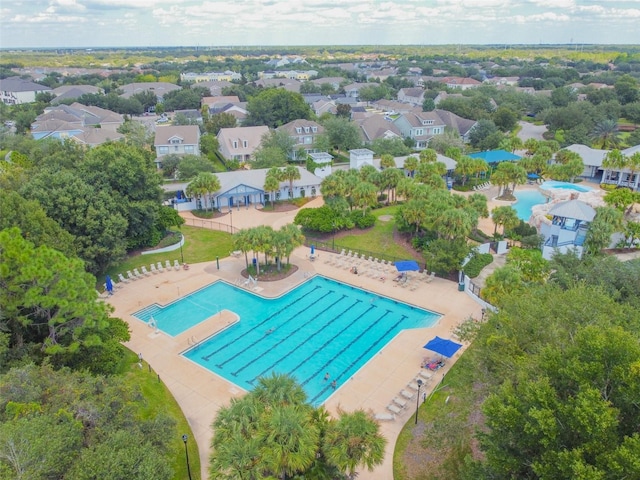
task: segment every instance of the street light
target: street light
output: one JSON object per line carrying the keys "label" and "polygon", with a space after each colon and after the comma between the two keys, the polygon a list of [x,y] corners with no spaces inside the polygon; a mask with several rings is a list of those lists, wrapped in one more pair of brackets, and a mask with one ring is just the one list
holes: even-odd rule
{"label": "street light", "polygon": [[332,224],[333,228],[332,246],[332,250],[335,251],[335,238],[336,228],[336,224],[335,219]]}
{"label": "street light", "polygon": [[181,262],[184,266],[183,246],[184,240],[184,236],[185,235],[181,234],[182,237],[180,241],[180,248],[181,258]]}
{"label": "street light", "polygon": [[418,379],[417,382],[418,388],[416,404],[415,424],[417,425],[418,419],[419,397],[420,399],[420,389],[423,383],[422,380]]}
{"label": "street light", "polygon": [[232,217],[232,208],[229,209],[230,219],[230,233],[233,234],[233,230]]}
{"label": "street light", "polygon": [[189,480],[192,480],[190,469],[188,453],[187,445],[188,435],[183,433],[182,437],[183,443],[184,441],[185,451],[186,461],[188,473]]}

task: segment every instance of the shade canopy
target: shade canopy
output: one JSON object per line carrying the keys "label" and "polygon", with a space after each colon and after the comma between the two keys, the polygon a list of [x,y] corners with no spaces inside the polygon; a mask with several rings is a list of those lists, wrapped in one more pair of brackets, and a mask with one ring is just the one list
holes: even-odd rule
{"label": "shade canopy", "polygon": [[462,345],[447,339],[443,339],[437,336],[428,342],[423,348],[433,351],[448,358],[454,355],[462,346]]}
{"label": "shade canopy", "polygon": [[488,163],[498,163],[506,161],[516,161],[521,159],[521,157],[517,155],[507,151],[503,150],[490,150],[492,151],[487,151],[472,153],[467,156],[474,158],[480,158],[484,160]]}
{"label": "shade canopy", "polygon": [[529,173],[527,176],[528,179],[532,179],[533,180],[538,179],[541,177],[537,174],[533,173]]}
{"label": "shade canopy", "polygon": [[395,264],[396,267],[399,272],[410,271],[417,271],[421,270],[417,262],[412,260],[406,260],[404,261],[396,261]]}
{"label": "shade canopy", "polygon": [[106,278],[105,286],[107,291],[110,293],[114,292],[113,291],[113,283],[109,275],[107,275]]}

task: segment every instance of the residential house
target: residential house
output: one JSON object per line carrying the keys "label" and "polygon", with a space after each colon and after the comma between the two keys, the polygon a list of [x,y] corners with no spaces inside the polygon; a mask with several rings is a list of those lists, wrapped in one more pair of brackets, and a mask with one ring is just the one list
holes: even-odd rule
{"label": "residential house", "polygon": [[354,169],[359,170],[365,165],[369,165],[374,166],[373,160],[374,152],[370,150],[365,148],[355,149],[349,151],[350,157],[350,169]]}
{"label": "residential house", "polygon": [[483,83],[472,78],[464,77],[443,77],[439,79],[441,83],[445,83],[449,88],[455,88],[465,90],[472,88],[476,88]]}
{"label": "residential house", "polygon": [[141,83],[133,83],[124,85],[119,89],[125,92],[119,96],[125,98],[129,98],[135,94],[149,91],[155,94],[158,101],[162,102],[164,97],[167,93],[181,89],[181,86],[166,82],[145,82]]}
{"label": "residential house", "polygon": [[380,85],[376,83],[352,83],[343,87],[346,96],[352,98],[359,99],[360,91],[363,88],[378,86]]}
{"label": "residential house", "polygon": [[398,91],[397,98],[398,101],[411,104],[416,106],[420,106],[424,103],[424,99],[425,90],[421,88],[415,87],[417,88],[402,88]]}
{"label": "residential house", "polygon": [[543,257],[549,261],[556,252],[563,253],[570,251],[574,251],[581,257],[584,243],[589,225],[594,219],[596,212],[593,208],[584,202],[576,199],[572,199],[557,204],[549,210],[548,214],[552,217],[550,222],[544,222],[541,226],[540,232],[544,238],[542,249]]}
{"label": "residential house", "polygon": [[282,88],[288,91],[299,93],[300,92],[301,82],[298,80],[294,79],[275,77],[277,78],[262,78],[254,82],[255,86],[266,88],[273,87],[278,88]]}
{"label": "residential house", "polygon": [[433,110],[448,128],[449,127],[457,131],[460,135],[464,142],[468,143],[470,140],[470,133],[477,124],[478,121],[466,119],[446,110],[438,109]]}
{"label": "residential house", "polygon": [[378,114],[366,114],[362,117],[355,120],[359,127],[364,142],[368,144],[379,138],[385,139],[394,138],[402,138],[402,134],[398,128],[390,119],[391,118]]}
{"label": "residential house", "polygon": [[414,105],[407,103],[400,102],[395,100],[381,99],[370,103],[371,106],[390,115],[395,114],[402,114],[411,112],[416,111],[422,111],[421,107],[417,107]]}
{"label": "residential house", "polygon": [[11,105],[15,105],[35,102],[36,94],[49,92],[53,89],[47,86],[38,84],[20,77],[15,76],[2,79],[0,79],[0,99],[4,104]]}
{"label": "residential house", "polygon": [[174,122],[176,117],[176,116],[180,115],[185,117],[189,124],[203,124],[203,119],[201,111],[197,109],[186,109],[182,110],[174,110]]}
{"label": "residential house", "polygon": [[397,76],[397,68],[393,67],[385,68],[369,71],[366,75],[367,80],[374,80],[383,81],[391,76]]}
{"label": "residential house", "polygon": [[205,106],[208,108],[209,114],[219,113],[223,108],[230,104],[240,104],[240,100],[238,96],[232,95],[234,96],[225,96],[203,97],[201,100],[201,106]]}
{"label": "residential house", "polygon": [[235,160],[242,162],[250,161],[255,151],[260,147],[262,136],[269,132],[268,126],[253,126],[247,127],[221,128],[217,136],[219,143],[219,151],[226,159]]}
{"label": "residential house", "polygon": [[[614,184],[620,187],[627,187],[637,191],[640,190],[640,171],[633,171],[627,167],[620,169],[613,168],[603,169],[602,183]],[[620,151],[624,157],[629,157],[639,152],[640,152],[640,144]]]}
{"label": "residential house", "polygon": [[[602,164],[609,151],[605,150],[594,149],[588,146],[579,144],[572,144],[565,149],[580,155],[584,165],[584,171],[579,175],[596,181],[605,183],[603,177],[603,171]],[[608,172],[608,181],[611,181],[612,172]],[[615,177],[617,182],[618,177],[616,173]]]}
{"label": "residential house", "polygon": [[242,80],[242,74],[228,70],[224,72],[218,72],[196,73],[193,72],[183,73],[180,75],[181,81],[186,82],[200,83],[201,82],[217,82],[222,81],[231,82],[235,80],[238,81]]}
{"label": "residential house", "polygon": [[496,86],[517,86],[519,81],[519,77],[515,76],[511,76],[505,77],[496,76],[486,79],[485,82]]}
{"label": "residential house", "polygon": [[324,133],[324,127],[316,122],[311,120],[297,119],[281,126],[276,129],[276,131],[284,131],[288,133],[291,138],[295,141],[294,150],[291,156],[291,160],[305,160],[308,154],[320,152],[314,146],[316,140],[318,136]]}
{"label": "residential house", "polygon": [[233,83],[223,80],[218,81],[207,81],[199,82],[197,86],[202,87],[208,88],[212,96],[222,96],[222,90],[227,87],[234,85]]}
{"label": "residential house", "polygon": [[75,100],[86,94],[103,94],[103,89],[89,85],[64,85],[54,89],[51,91],[56,97],[50,102],[52,106],[67,100]]}
{"label": "residential house", "polygon": [[463,98],[465,97],[461,94],[456,93],[454,94],[448,93],[444,91],[440,91],[436,96],[434,99],[434,104],[438,107],[439,103],[448,98]]}
{"label": "residential house", "polygon": [[199,140],[200,142],[200,128],[196,125],[173,126],[168,125],[166,126],[160,126],[156,128],[154,145],[156,150],[156,164],[160,168],[163,156],[171,154],[178,155],[200,155]]}
{"label": "residential house", "polygon": [[[234,207],[238,208],[251,206],[255,208],[264,204],[271,199],[314,197],[320,194],[320,187],[322,179],[301,167],[297,167],[301,178],[293,181],[293,191],[289,191],[290,185],[289,181],[280,182],[280,188],[275,192],[266,192],[264,188],[265,180],[269,169],[241,170],[218,173],[214,174],[219,178],[221,187],[218,191],[213,193],[207,201],[207,205],[212,205],[220,211],[227,211]],[[162,188],[167,192],[176,192],[176,197],[170,204],[178,210],[182,211],[202,208],[198,200],[194,199],[187,202],[177,202],[178,198],[185,198],[184,194],[189,183],[166,184]]]}
{"label": "residential house", "polygon": [[325,97],[311,103],[311,107],[317,117],[321,116],[324,113],[330,113],[334,115],[337,114],[337,109],[336,102],[329,98]]}
{"label": "residential house", "polygon": [[320,87],[324,84],[328,84],[332,86],[333,89],[337,91],[340,87],[342,83],[346,80],[344,77],[325,77],[320,79],[311,80],[312,83]]}
{"label": "residential house", "polygon": [[416,143],[416,149],[421,150],[427,148],[430,139],[434,136],[443,133],[446,125],[438,115],[434,112],[409,112],[399,116],[393,121],[404,137],[412,138]]}
{"label": "residential house", "polygon": [[86,106],[76,102],[70,105],[60,105],[46,108],[44,113],[37,117],[31,126],[31,133],[34,139],[38,140],[46,138],[66,139],[75,137],[83,138],[83,134],[97,128],[101,129],[101,134],[91,136],[94,140],[101,137],[107,140],[116,140],[123,137],[116,131],[124,122],[124,117],[114,112],[94,106]]}

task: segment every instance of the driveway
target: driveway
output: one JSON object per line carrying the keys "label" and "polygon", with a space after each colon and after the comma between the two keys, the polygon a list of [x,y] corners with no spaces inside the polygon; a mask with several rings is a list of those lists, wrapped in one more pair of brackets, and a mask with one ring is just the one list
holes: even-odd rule
{"label": "driveway", "polygon": [[533,138],[537,140],[544,140],[543,133],[547,131],[547,127],[544,125],[535,125],[529,122],[519,121],[518,124],[523,128],[517,133],[518,137],[524,141],[530,138]]}

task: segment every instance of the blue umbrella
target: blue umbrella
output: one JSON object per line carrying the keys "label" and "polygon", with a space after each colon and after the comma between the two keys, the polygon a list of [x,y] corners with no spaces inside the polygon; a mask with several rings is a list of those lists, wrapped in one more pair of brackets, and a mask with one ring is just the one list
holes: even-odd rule
{"label": "blue umbrella", "polygon": [[417,271],[421,270],[417,262],[412,260],[405,260],[403,261],[398,261],[394,262],[396,267],[399,272],[410,271]]}
{"label": "blue umbrella", "polygon": [[314,255],[315,251],[315,245],[312,244],[311,247],[311,255]]}
{"label": "blue umbrella", "polygon": [[113,294],[113,283],[110,276],[108,275],[107,274],[106,279],[105,286],[107,291],[110,295]]}
{"label": "blue umbrella", "polygon": [[428,342],[423,348],[433,351],[441,355],[445,356],[449,358],[453,356],[462,345],[447,339],[443,339],[437,336]]}

